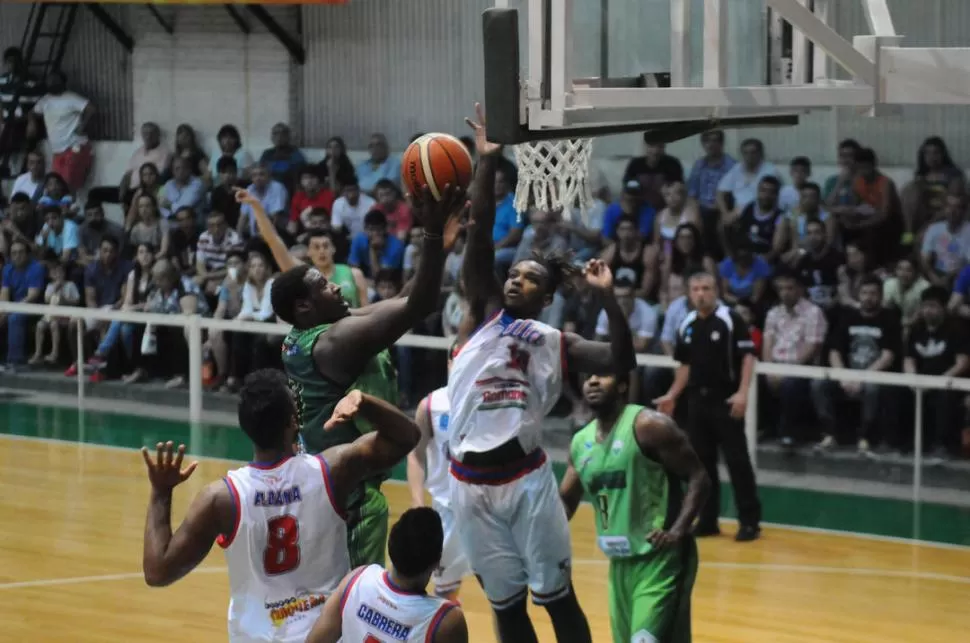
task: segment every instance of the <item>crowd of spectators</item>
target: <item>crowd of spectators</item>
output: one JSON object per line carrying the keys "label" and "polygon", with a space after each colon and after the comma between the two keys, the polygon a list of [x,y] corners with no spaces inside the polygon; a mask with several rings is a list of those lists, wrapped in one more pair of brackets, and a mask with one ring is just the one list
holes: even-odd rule
{"label": "crowd of spectators", "polygon": [[[685,290],[690,275],[702,270],[717,276],[721,299],[749,322],[763,361],[952,376],[970,375],[970,235],[965,178],[940,138],[929,137],[918,151],[913,179],[901,188],[879,170],[875,152],[850,139],[839,144],[837,174],[815,177],[810,158],[792,158],[786,173],[767,160],[760,140],[743,140],[736,158],[724,148],[724,133],[712,130],[701,138],[700,158],[689,168],[659,145],[645,142],[644,155],[630,160],[616,192],[602,185],[585,220],[562,212],[514,212],[516,167],[507,161],[497,174],[494,239],[498,272],[537,250],[567,250],[580,262],[599,256],[612,267],[617,297],[629,315],[638,352],[671,355],[677,330],[691,308]],[[341,138],[330,139],[322,162],[309,163],[282,122],[271,129],[272,146],[253,157],[233,124],[218,130],[218,152],[207,155],[191,125],[180,125],[169,148],[158,124],[144,123],[140,141],[117,185],[81,187],[94,160],[84,129],[95,106],[64,88],[61,74],[20,109],[5,106],[3,132],[24,116],[22,167],[3,203],[0,261],[4,262],[0,300],[176,314],[195,314],[256,322],[274,322],[269,296],[276,267],[249,208],[236,202],[233,188],[244,187],[260,200],[285,245],[336,281],[353,307],[397,295],[421,258],[421,231],[400,188],[400,164],[382,133],[371,136],[368,160],[353,165]],[[118,377],[129,383],[161,377],[173,388],[186,384],[189,352],[181,328],[0,313],[4,368],[65,368],[68,376],[83,368],[94,381]],[[787,448],[807,443],[822,451],[850,443],[861,453],[911,449],[911,399],[885,387],[793,378],[762,378],[762,411],[774,419],[758,424]],[[205,382],[208,388],[233,391],[249,370],[279,363],[275,336],[213,331],[205,337]],[[964,397],[951,391],[928,392],[926,444],[939,456],[958,454],[966,417]],[[609,335],[604,314],[580,284],[567,284],[544,313],[545,322],[590,337]],[[453,336],[462,317],[460,240],[447,260],[441,312],[414,331]],[[416,401],[434,383],[431,352],[398,348],[403,405]],[[669,370],[644,368],[635,373],[634,400],[648,400],[666,390]],[[575,388],[568,394],[571,420],[578,425],[589,416]],[[123,215],[117,223],[105,217],[105,204],[118,204]],[[83,328],[85,364],[76,363],[78,328]],[[33,145],[46,132],[53,160]],[[8,74],[16,73],[17,57],[6,56]]]}

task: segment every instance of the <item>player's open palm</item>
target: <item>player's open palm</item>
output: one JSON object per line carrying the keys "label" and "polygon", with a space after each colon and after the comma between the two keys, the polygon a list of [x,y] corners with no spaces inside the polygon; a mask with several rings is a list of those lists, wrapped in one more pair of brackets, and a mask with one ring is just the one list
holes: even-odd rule
{"label": "player's open palm", "polygon": [[162,491],[170,490],[190,477],[198,466],[198,461],[193,461],[184,468],[182,466],[186,449],[185,444],[180,444],[176,450],[173,442],[169,441],[164,443],[160,442],[156,444],[156,456],[154,461],[147,447],[143,447],[141,452],[148,471],[148,476],[153,488]]}
{"label": "player's open palm", "polygon": [[592,259],[585,264],[584,271],[584,275],[587,282],[592,288],[603,291],[608,291],[612,289],[613,285],[613,275],[610,269],[605,262],[599,259]]}
{"label": "player's open palm", "polygon": [[331,430],[336,427],[353,419],[357,415],[364,400],[363,394],[358,390],[352,390],[343,398],[337,404],[330,419],[324,424],[324,430]]}
{"label": "player's open palm", "polygon": [[502,146],[487,140],[486,121],[484,111],[480,103],[476,103],[475,108],[476,116],[475,120],[466,117],[465,121],[473,131],[478,154],[483,156],[488,155],[495,154],[501,151]]}

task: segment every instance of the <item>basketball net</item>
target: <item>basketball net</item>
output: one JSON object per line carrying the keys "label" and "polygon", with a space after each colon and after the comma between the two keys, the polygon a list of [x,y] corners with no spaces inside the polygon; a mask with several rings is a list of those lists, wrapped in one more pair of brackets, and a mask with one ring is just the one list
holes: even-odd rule
{"label": "basketball net", "polygon": [[532,207],[542,211],[557,212],[574,218],[577,208],[583,222],[588,224],[587,211],[593,201],[589,176],[592,147],[592,138],[526,142],[515,146],[515,157],[518,170],[518,178],[514,206],[520,217]]}

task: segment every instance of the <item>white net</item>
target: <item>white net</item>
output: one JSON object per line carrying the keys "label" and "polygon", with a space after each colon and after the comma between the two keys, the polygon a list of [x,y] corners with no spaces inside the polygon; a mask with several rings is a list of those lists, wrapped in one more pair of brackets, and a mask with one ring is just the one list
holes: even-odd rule
{"label": "white net", "polygon": [[578,212],[585,223],[588,210],[592,202],[589,168],[592,150],[592,138],[528,142],[515,146],[515,155],[518,172],[518,179],[515,198],[515,210],[521,214],[527,212],[530,207],[547,211],[560,211],[565,214]]}

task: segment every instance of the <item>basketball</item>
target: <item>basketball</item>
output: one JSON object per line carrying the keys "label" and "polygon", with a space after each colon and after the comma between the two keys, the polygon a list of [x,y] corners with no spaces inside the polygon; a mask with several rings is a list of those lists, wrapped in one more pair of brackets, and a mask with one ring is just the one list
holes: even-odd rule
{"label": "basketball", "polygon": [[410,144],[402,156],[402,184],[410,195],[417,194],[427,185],[434,200],[441,200],[446,185],[459,186],[464,189],[468,188],[472,180],[473,166],[472,158],[467,148],[458,138],[447,134],[432,133],[423,135]]}

